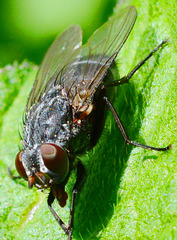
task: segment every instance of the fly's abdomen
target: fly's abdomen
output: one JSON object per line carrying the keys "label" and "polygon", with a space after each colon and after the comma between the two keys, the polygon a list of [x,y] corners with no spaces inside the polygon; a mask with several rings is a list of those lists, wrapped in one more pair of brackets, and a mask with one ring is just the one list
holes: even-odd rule
{"label": "fly's abdomen", "polygon": [[[109,69],[107,73],[103,78],[102,82],[89,96],[89,79],[85,77],[88,76],[86,70],[95,69],[98,63],[90,60],[87,64],[87,68],[85,68],[85,61],[81,61],[78,65],[78,73],[81,73],[78,76],[78,88],[76,83],[70,88],[70,92],[74,93],[74,99],[72,103],[73,111],[73,129],[72,127],[73,137],[69,140],[70,151],[75,155],[84,153],[94,147],[98,141],[104,127],[106,116],[107,109],[105,105],[105,101],[103,100],[103,96],[108,95],[112,101],[114,100],[116,91],[112,88],[107,90],[103,88],[104,84],[110,81],[114,81],[114,72],[118,73],[115,62],[113,63],[111,68]],[[82,68],[85,69],[84,75],[83,74]],[[86,90],[84,89],[84,85],[87,86]],[[90,85],[91,88],[91,82]]]}

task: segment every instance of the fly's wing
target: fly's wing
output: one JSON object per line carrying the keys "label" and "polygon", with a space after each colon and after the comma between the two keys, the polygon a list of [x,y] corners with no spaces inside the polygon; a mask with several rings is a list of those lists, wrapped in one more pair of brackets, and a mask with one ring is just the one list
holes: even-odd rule
{"label": "fly's wing", "polygon": [[68,94],[71,101],[72,102],[78,94],[85,91],[85,100],[83,98],[83,104],[86,99],[89,101],[89,96],[92,97],[97,88],[101,83],[106,72],[122,47],[127,38],[128,37],[135,22],[137,14],[136,7],[130,6],[114,16],[107,22],[103,25],[91,36],[86,44],[81,47],[80,58],[75,59],[75,60],[65,67],[58,77],[56,84],[63,84],[65,89]]}
{"label": "fly's wing", "polygon": [[129,6],[119,13],[113,17],[92,35],[87,44],[83,48],[83,54],[87,53],[87,59],[91,58],[91,60],[98,63],[95,65],[90,65],[89,69],[86,65],[85,70],[84,79],[90,79],[90,82],[87,81],[87,85],[86,87],[92,95],[96,90],[96,89],[100,84],[106,72],[117,55],[125,42],[130,33],[135,22],[137,16],[137,12],[135,7]]}
{"label": "fly's wing", "polygon": [[43,94],[50,86],[55,80],[58,74],[63,68],[65,66],[71,61],[71,59],[76,57],[79,53],[80,47],[82,43],[82,32],[79,26],[77,25],[73,25],[62,33],[63,34],[59,35],[50,47],[44,57],[40,67],[38,71],[37,76],[30,94],[27,103],[26,107],[26,111],[28,111],[33,104],[38,102],[41,98]]}

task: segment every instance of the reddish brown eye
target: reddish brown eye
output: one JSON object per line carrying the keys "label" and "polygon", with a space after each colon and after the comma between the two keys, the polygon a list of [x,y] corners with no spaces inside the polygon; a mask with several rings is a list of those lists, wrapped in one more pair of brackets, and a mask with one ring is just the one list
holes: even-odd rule
{"label": "reddish brown eye", "polygon": [[60,147],[54,144],[48,143],[41,145],[41,152],[43,160],[45,165],[48,169],[49,170],[55,173],[60,175],[61,177],[65,175],[68,171],[69,167],[68,157],[65,151]]}
{"label": "reddish brown eye", "polygon": [[28,178],[26,172],[22,163],[22,159],[21,155],[23,151],[20,151],[17,155],[15,161],[15,165],[18,172],[20,176],[24,178],[25,179],[27,179]]}

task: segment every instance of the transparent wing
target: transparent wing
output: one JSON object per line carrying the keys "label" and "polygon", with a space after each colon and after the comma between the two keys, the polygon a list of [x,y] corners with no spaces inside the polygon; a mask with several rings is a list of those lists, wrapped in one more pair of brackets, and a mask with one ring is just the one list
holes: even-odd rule
{"label": "transparent wing", "polygon": [[71,61],[72,57],[77,56],[78,53],[79,55],[79,49],[82,43],[82,32],[79,26],[77,25],[73,25],[62,33],[63,34],[59,35],[50,47],[44,57],[40,67],[38,71],[37,76],[27,102],[26,110],[28,111],[33,104],[38,102],[43,94],[49,87],[55,79],[57,75],[63,68],[65,66]]}
{"label": "transparent wing", "polygon": [[113,17],[107,22],[103,25],[91,36],[86,44],[81,47],[81,52],[78,58],[77,58],[63,69],[63,71],[58,75],[58,79],[56,80],[56,84],[63,84],[67,93],[72,101],[79,92],[87,91],[85,98],[89,99],[88,94],[92,97],[97,88],[100,84],[106,72],[122,47],[128,36],[135,22],[137,14],[136,8],[132,6],[129,6],[119,13]]}
{"label": "transparent wing", "polygon": [[86,79],[88,79],[88,75],[91,80],[89,84],[87,81],[87,88],[93,93],[102,80],[106,72],[122,47],[130,33],[135,22],[137,15],[136,7],[130,6],[126,8],[120,13],[119,13],[112,18],[99,29],[94,33],[88,41],[87,45],[83,47],[83,54],[87,53],[88,61],[90,57],[93,61],[98,62],[98,64],[94,66],[90,65],[90,70],[86,66],[84,77]]}

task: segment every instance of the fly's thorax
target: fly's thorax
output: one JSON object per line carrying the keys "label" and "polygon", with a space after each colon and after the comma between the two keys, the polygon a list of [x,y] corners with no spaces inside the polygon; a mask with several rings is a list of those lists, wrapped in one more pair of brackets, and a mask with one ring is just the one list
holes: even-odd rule
{"label": "fly's thorax", "polygon": [[53,142],[65,148],[69,139],[71,134],[72,120],[72,111],[71,106],[69,102],[62,89],[58,87],[54,87],[45,94],[44,95],[39,103],[31,107],[29,112],[26,113],[26,119],[24,127],[24,136],[23,143],[24,147],[28,147],[33,148],[35,144],[39,145],[46,142]]}

